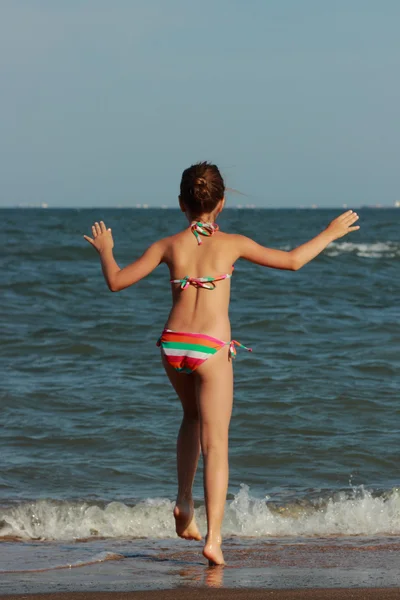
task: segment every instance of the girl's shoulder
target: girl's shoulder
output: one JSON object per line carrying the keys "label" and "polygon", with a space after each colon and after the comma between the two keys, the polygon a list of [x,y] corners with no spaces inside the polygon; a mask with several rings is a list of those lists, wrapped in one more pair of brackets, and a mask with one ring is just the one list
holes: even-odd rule
{"label": "girl's shoulder", "polygon": [[[242,245],[244,241],[248,239],[244,236],[236,233],[227,232],[219,229],[217,233],[210,236],[201,236],[201,240],[210,240],[210,238],[220,243],[232,245]],[[162,244],[165,248],[177,245],[181,246],[182,243],[193,238],[193,234],[189,227],[161,239],[158,243]]]}
{"label": "girl's shoulder", "polygon": [[227,243],[232,243],[238,245],[242,245],[245,241],[249,239],[245,236],[241,234],[230,232],[219,232],[223,238]]}
{"label": "girl's shoulder", "polygon": [[165,237],[160,239],[154,243],[161,247],[162,247],[164,252],[168,252],[176,247],[181,247],[185,239],[189,237],[187,234],[188,230],[182,230],[178,232]]}

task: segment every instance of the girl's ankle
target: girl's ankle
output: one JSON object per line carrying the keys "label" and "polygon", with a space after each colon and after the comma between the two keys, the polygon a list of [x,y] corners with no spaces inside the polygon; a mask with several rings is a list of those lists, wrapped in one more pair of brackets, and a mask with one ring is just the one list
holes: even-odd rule
{"label": "girl's ankle", "polygon": [[208,533],[206,536],[205,541],[206,544],[218,545],[219,547],[222,543],[222,538],[221,534]]}
{"label": "girl's ankle", "polygon": [[193,504],[193,498],[190,494],[190,496],[185,495],[179,496],[178,494],[176,501],[176,505],[182,505]]}

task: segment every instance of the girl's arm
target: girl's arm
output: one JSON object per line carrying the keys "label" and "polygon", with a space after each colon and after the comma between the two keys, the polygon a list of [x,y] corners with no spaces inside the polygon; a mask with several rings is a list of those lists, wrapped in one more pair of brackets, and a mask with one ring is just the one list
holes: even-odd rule
{"label": "girl's arm", "polygon": [[352,231],[358,230],[360,226],[352,226],[360,217],[350,209],[332,221],[324,231],[309,241],[290,251],[284,251],[267,248],[260,245],[249,238],[239,235],[234,237],[238,238],[238,244],[240,257],[260,265],[280,269],[293,270],[297,270],[313,259],[325,249],[328,244]]}
{"label": "girl's arm", "polygon": [[112,236],[111,229],[106,229],[104,222],[102,220],[100,224],[96,222],[92,227],[93,238],[84,235],[84,238],[99,252],[103,274],[109,289],[114,292],[119,291],[135,283],[145,277],[157,267],[163,260],[164,256],[165,244],[164,240],[157,241],[149,247],[139,259],[122,269],[118,265],[113,256],[113,248],[114,244]]}

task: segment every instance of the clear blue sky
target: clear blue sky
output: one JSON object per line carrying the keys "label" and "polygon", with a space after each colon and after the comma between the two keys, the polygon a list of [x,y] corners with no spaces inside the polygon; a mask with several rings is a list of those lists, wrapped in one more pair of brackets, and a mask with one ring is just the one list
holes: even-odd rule
{"label": "clear blue sky", "polygon": [[142,203],[175,205],[181,172],[187,166],[204,158],[219,164],[228,185],[248,194],[248,198],[229,196],[230,203],[248,202],[261,206],[285,207],[305,205],[335,206],[371,203],[391,204],[400,199],[400,2],[393,0],[197,0],[1,0],[0,11],[0,206],[45,202],[52,206],[112,206]]}

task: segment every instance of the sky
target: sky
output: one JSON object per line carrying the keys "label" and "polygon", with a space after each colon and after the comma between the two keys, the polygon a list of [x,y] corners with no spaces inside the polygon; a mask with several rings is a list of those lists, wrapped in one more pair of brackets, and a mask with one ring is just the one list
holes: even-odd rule
{"label": "sky", "polygon": [[0,0],[0,207],[46,203],[51,207],[134,206],[139,203],[176,206],[182,169],[198,161],[208,160],[219,165],[228,186],[246,195],[228,194],[228,206],[240,203],[269,207],[294,207],[315,205],[326,207],[392,204],[400,199],[400,35],[400,2],[391,0],[196,0]]}

